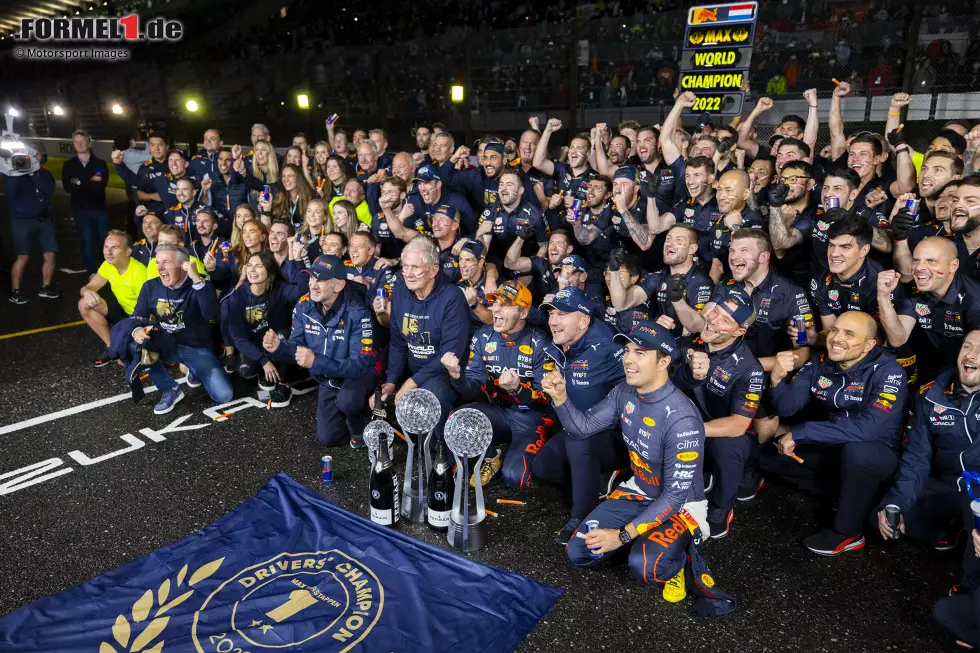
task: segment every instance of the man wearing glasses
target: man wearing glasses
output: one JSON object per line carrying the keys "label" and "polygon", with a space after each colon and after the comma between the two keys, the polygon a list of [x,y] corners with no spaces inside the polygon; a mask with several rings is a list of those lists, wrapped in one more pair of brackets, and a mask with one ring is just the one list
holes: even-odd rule
{"label": "man wearing glasses", "polygon": [[778,182],[769,190],[769,233],[776,256],[775,265],[777,271],[793,280],[798,286],[807,287],[809,283],[810,238],[816,215],[816,206],[811,197],[811,192],[815,185],[812,166],[804,161],[794,161],[786,164],[779,173]]}

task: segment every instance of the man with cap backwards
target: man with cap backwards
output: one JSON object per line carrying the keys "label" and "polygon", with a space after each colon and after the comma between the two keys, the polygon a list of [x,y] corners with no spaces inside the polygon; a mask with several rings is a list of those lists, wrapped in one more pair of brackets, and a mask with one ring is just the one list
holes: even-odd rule
{"label": "man with cap backwards", "polygon": [[771,401],[781,417],[792,416],[811,403],[825,415],[825,419],[806,421],[792,426],[780,425],[776,438],[776,451],[767,451],[758,461],[764,474],[783,477],[802,487],[822,493],[839,485],[838,508],[833,525],[805,539],[802,544],[814,553],[831,556],[864,547],[863,525],[871,512],[880,485],[891,478],[898,465],[897,451],[906,398],[906,375],[894,355],[877,343],[877,322],[867,313],[851,311],[839,315],[827,335],[827,352],[811,358],[790,381],[786,380],[795,365],[793,352],[779,352],[771,373]]}
{"label": "man with cap backwards", "polygon": [[273,329],[266,331],[262,345],[274,359],[297,364],[307,369],[319,385],[317,420],[317,438],[320,444],[335,447],[348,438],[352,448],[363,448],[362,432],[367,420],[366,400],[376,386],[375,370],[376,356],[373,315],[359,293],[347,289],[347,269],[340,258],[332,255],[321,255],[305,271],[309,276],[309,293],[301,297],[293,310],[290,339],[283,341]]}
{"label": "man with cap backwards", "polygon": [[[552,338],[546,349],[547,360],[544,365],[547,371],[555,370],[566,379],[568,399],[581,411],[586,411],[603,399],[625,377],[621,363],[622,348],[613,342],[613,334],[600,318],[595,317],[594,303],[581,289],[570,286],[559,291],[544,307],[551,307],[547,319]],[[571,440],[564,431],[559,431],[549,439],[534,460],[532,472],[541,480],[570,487],[572,497],[571,516],[557,534],[556,541],[564,546],[582,520],[598,503],[600,493],[608,493],[600,478],[622,468],[628,459],[621,439],[615,429],[608,429],[587,440]]]}
{"label": "man with cap backwards", "polygon": [[413,208],[413,215],[423,217],[431,224],[433,214],[444,206],[451,207],[457,211],[460,224],[460,232],[467,235],[474,235],[478,225],[477,216],[471,205],[463,195],[452,191],[445,185],[445,180],[439,169],[430,163],[419,167],[416,172],[415,181],[418,192],[408,195],[406,203]]}
{"label": "man with cap backwards", "polygon": [[[654,316],[659,316],[658,322],[668,328],[675,337],[682,333],[683,326],[678,316],[677,305],[682,305],[679,310],[683,312],[685,307],[692,311],[700,311],[708,301],[715,286],[694,262],[698,249],[698,233],[694,228],[681,223],[671,228],[667,233],[663,249],[663,259],[666,267],[658,272],[645,276],[639,284],[625,288],[618,275],[609,275],[609,286],[611,305],[617,311],[624,311],[648,302]],[[614,250],[610,257],[610,271],[617,271],[622,263],[622,250]]]}
{"label": "man with cap backwards", "polygon": [[493,323],[494,319],[484,300],[487,293],[487,286],[491,284],[495,285],[496,277],[496,268],[487,265],[485,260],[483,243],[477,240],[467,239],[462,246],[458,256],[458,261],[460,277],[456,284],[462,289],[470,310],[469,328],[468,335],[471,339],[480,328]]}
{"label": "man with cap backwards", "polygon": [[[626,382],[585,413],[567,401],[566,381],[558,372],[548,372],[541,385],[551,398],[557,415],[571,439],[585,439],[619,424],[634,474],[588,515],[565,550],[571,563],[590,567],[612,556],[620,547],[629,546],[629,567],[634,577],[646,583],[666,584],[664,597],[677,602],[684,597],[686,581],[693,581],[698,614],[725,614],[734,610],[735,600],[716,589],[699,552],[702,533],[708,533],[702,473],[705,436],[704,426],[695,406],[668,378],[671,361],[678,352],[677,344],[664,327],[654,324],[641,324],[629,334],[616,336],[627,342],[623,360]],[[693,574],[684,574],[688,554]]]}
{"label": "man with cap backwards", "polygon": [[[508,486],[520,489],[525,488],[531,479],[532,461],[544,443],[553,422],[547,397],[541,392],[541,380],[544,374],[546,336],[541,330],[528,326],[527,320],[531,304],[531,293],[522,283],[510,281],[501,285],[495,294],[487,295],[493,322],[477,330],[470,345],[470,356],[464,372],[455,353],[446,352],[441,360],[462,400],[487,415],[493,425],[494,436],[480,473],[480,482],[485,486],[502,468],[504,479]],[[501,448],[508,442],[510,446],[505,458]]]}
{"label": "man with cap backwards", "polygon": [[733,290],[706,313],[701,334],[686,347],[687,364],[680,367],[674,378],[675,384],[693,398],[704,420],[706,440],[705,455],[713,481],[708,506],[708,521],[711,539],[726,537],[733,517],[732,508],[744,469],[752,451],[753,439],[750,429],[762,395],[765,371],[744,340],[746,331],[756,318],[755,308],[747,292]]}
{"label": "man with cap backwards", "polygon": [[[544,255],[547,246],[549,228],[535,199],[526,197],[520,173],[511,169],[500,175],[497,201],[487,207],[480,216],[476,237],[482,240],[488,249],[487,258],[492,263],[502,263],[515,239],[519,237],[525,244],[522,251],[526,254]],[[527,242],[533,240],[536,246]]]}

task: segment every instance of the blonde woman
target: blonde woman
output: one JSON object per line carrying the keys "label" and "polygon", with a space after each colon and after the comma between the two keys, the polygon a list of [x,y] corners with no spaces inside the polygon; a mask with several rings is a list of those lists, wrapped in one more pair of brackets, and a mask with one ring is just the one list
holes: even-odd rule
{"label": "blonde woman", "polygon": [[245,183],[249,190],[249,204],[257,209],[262,198],[264,186],[269,186],[271,196],[275,189],[275,184],[279,181],[280,173],[278,162],[275,152],[271,145],[266,140],[260,140],[255,143],[250,167],[246,168],[242,161],[236,161],[235,170],[245,177]]}
{"label": "blonde woman", "polygon": [[309,261],[313,261],[322,253],[319,244],[320,239],[327,233],[333,231],[333,225],[330,219],[326,202],[317,198],[309,200],[304,217],[303,223],[295,238],[307,248]]}

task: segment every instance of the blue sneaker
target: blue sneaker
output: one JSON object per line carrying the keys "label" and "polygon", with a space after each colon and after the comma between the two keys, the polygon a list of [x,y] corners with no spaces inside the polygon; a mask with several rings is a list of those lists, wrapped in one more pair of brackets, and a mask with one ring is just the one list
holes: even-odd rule
{"label": "blue sneaker", "polygon": [[176,404],[184,398],[184,395],[178,386],[167,390],[163,390],[160,402],[154,408],[154,413],[159,415],[168,413],[174,408]]}
{"label": "blue sneaker", "polygon": [[196,388],[201,386],[200,380],[191,372],[189,370],[184,380],[188,388]]}

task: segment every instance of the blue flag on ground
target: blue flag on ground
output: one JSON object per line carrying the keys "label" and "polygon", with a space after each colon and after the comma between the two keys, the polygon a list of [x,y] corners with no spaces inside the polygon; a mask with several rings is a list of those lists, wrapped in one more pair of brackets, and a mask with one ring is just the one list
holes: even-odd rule
{"label": "blue flag on ground", "polygon": [[562,591],[509,572],[477,563],[350,514],[280,473],[253,498],[203,530],[80,585],[39,600],[0,619],[0,649],[20,652],[177,653],[341,652],[436,651],[496,653],[513,650],[549,610]]}

